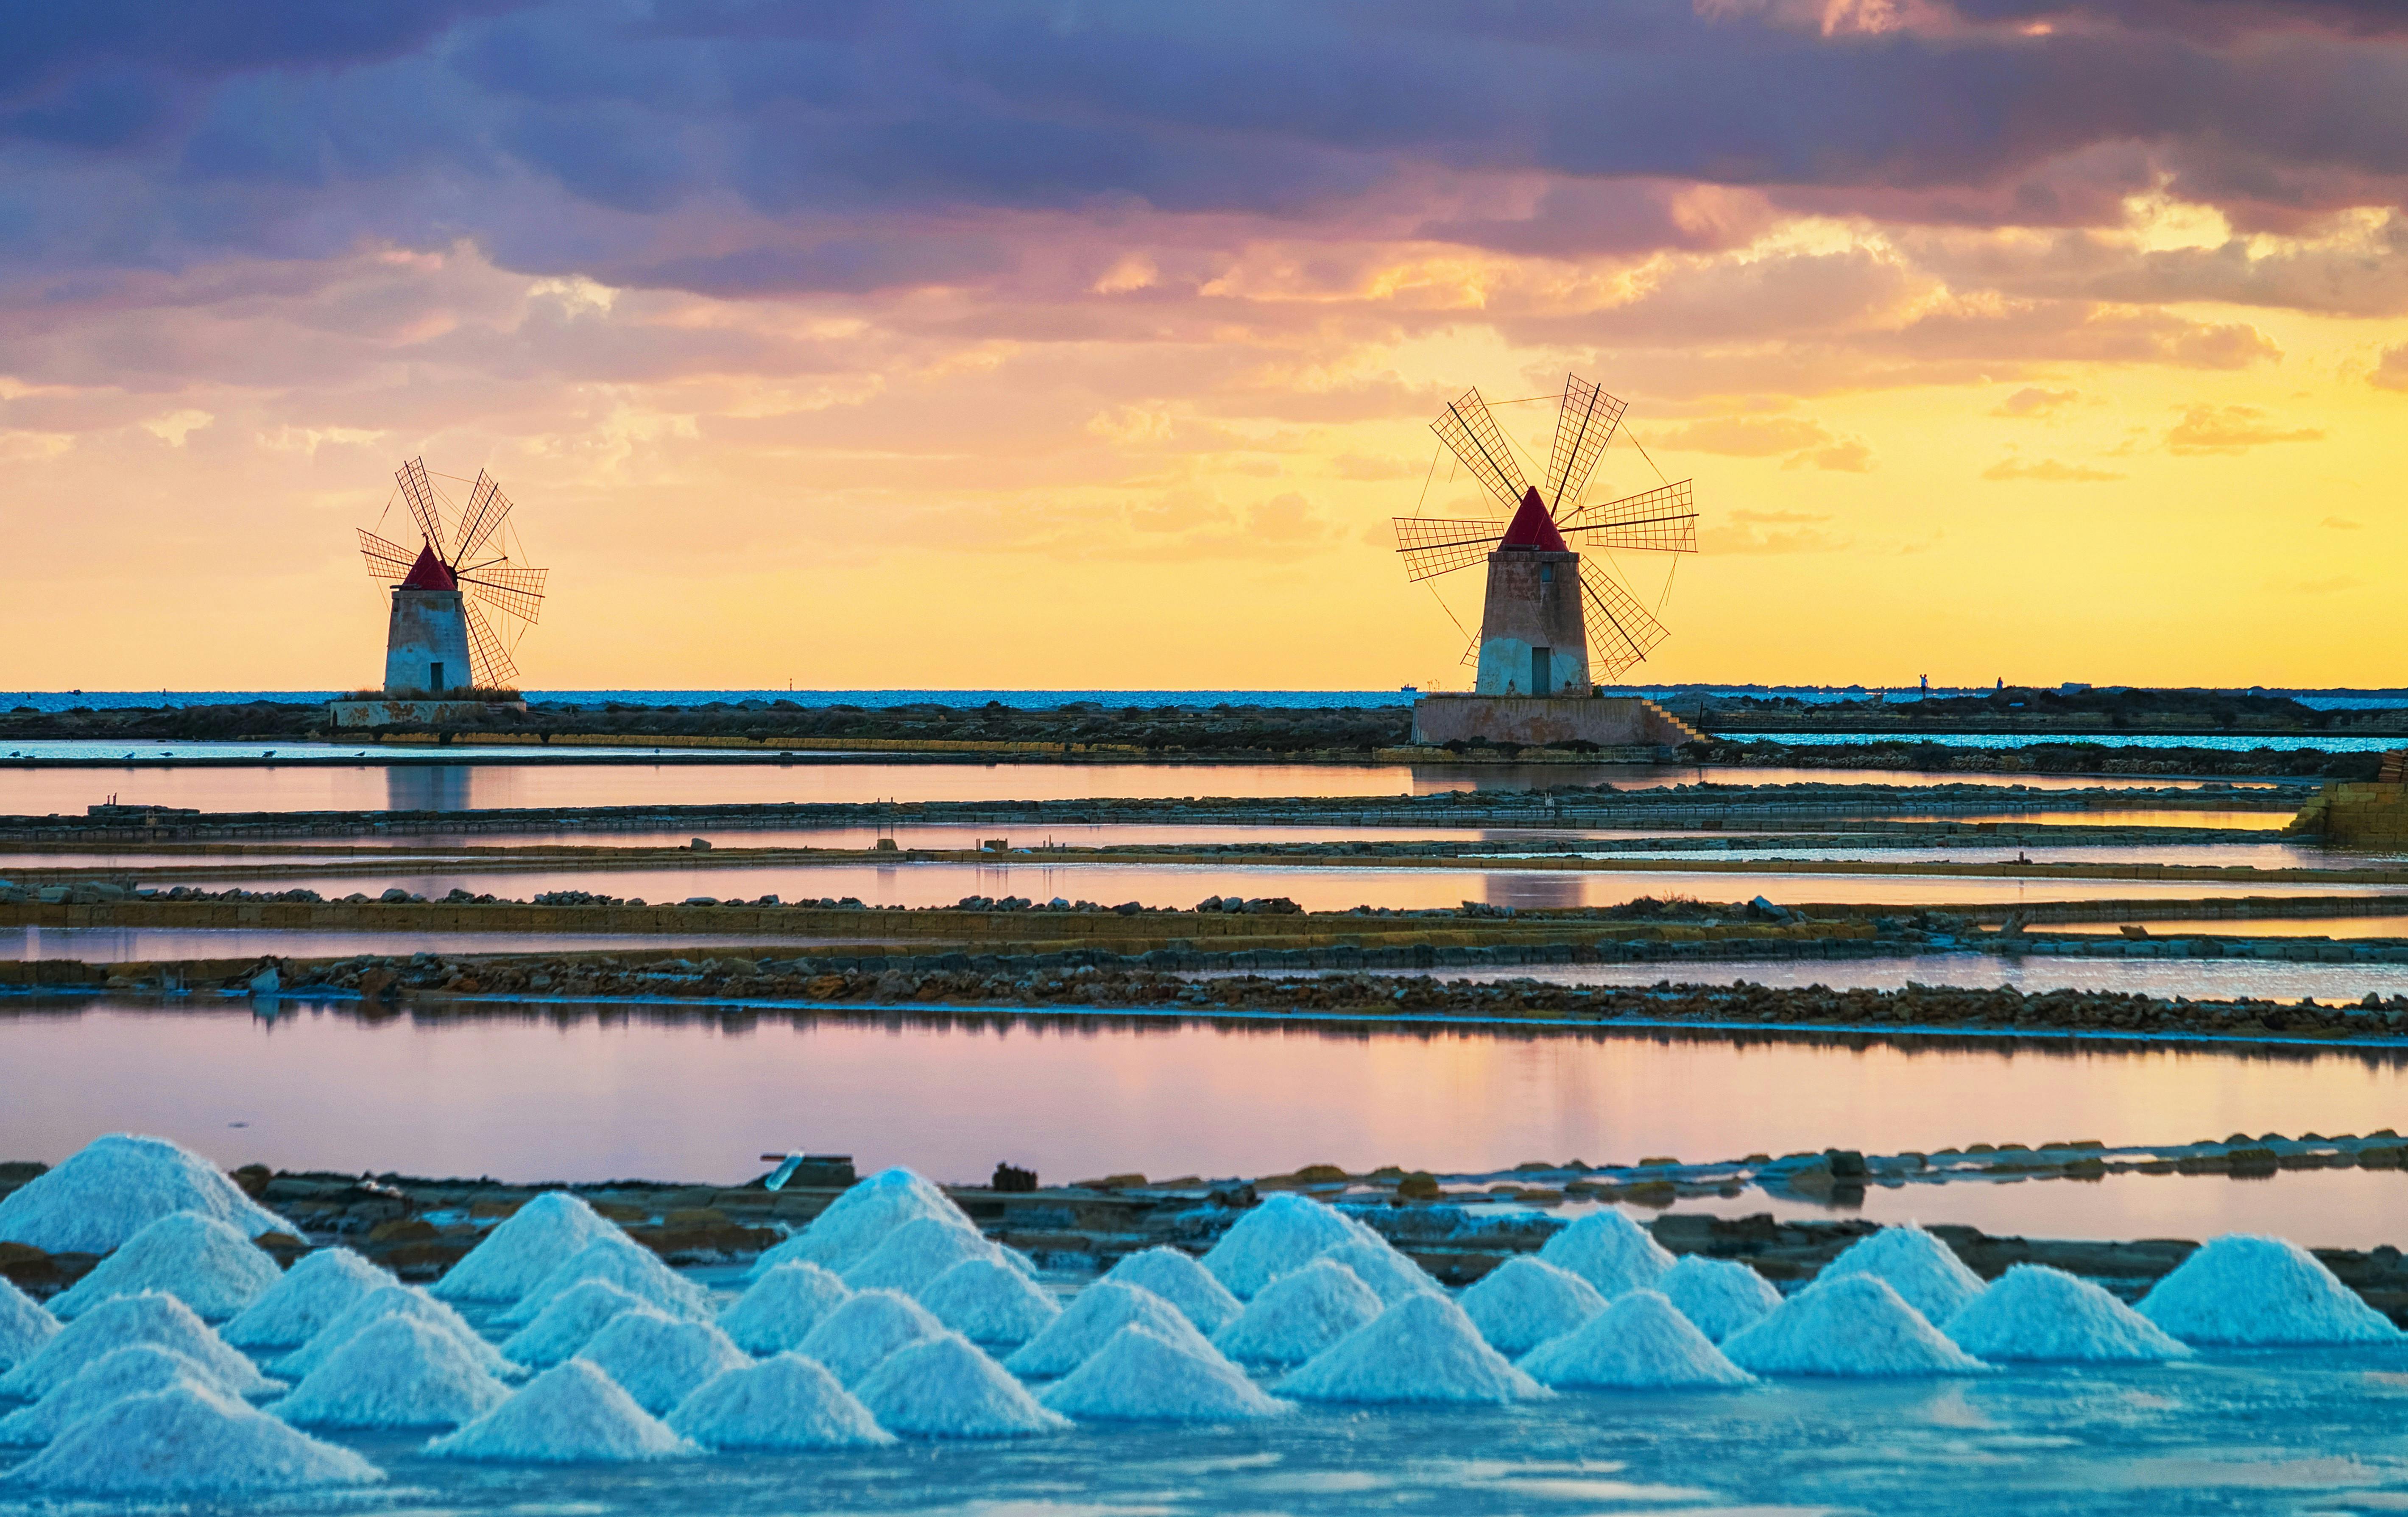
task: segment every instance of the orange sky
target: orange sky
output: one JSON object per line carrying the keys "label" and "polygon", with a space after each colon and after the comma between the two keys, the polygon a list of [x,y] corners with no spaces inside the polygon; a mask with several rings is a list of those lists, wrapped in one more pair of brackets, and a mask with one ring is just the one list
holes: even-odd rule
{"label": "orange sky", "polygon": [[[1408,145],[1305,207],[1215,203],[1204,189],[1019,199],[973,186],[844,212],[892,272],[764,282],[662,272],[661,249],[701,237],[720,255],[828,236],[825,208],[775,209],[699,178],[659,207],[554,172],[416,168],[409,218],[366,213],[366,173],[277,189],[275,232],[132,256],[96,233],[36,253],[0,237],[0,441],[10,570],[0,614],[0,687],[328,689],[380,678],[384,606],[351,542],[385,509],[397,460],[501,479],[552,596],[517,651],[525,687],[1375,688],[1466,683],[1456,619],[1477,624],[1477,574],[1442,580],[1446,605],[1401,577],[1387,519],[1478,511],[1469,482],[1439,466],[1427,421],[1452,394],[1551,395],[1572,369],[1631,401],[1627,428],[1669,477],[1697,479],[1703,552],[1678,565],[1626,554],[1618,566],[1674,633],[1633,680],[2401,685],[2396,595],[2408,557],[2397,459],[2408,406],[2408,226],[2389,181],[2307,146],[2250,160],[2308,190],[2230,189],[2186,156],[2182,133],[2121,124],[1956,172],[1873,166],[1837,185],[1704,171],[1587,172]],[[2051,51],[2047,34],[1968,29],[2042,6],[1693,7],[1699,24],[1755,27],[1810,59],[1879,45],[1907,80],[1913,45]],[[183,192],[214,119],[203,98],[168,150],[0,147],[0,166],[35,165],[28,204],[98,205],[112,174]],[[223,93],[407,66],[465,68],[466,21],[380,61],[236,69],[208,86]],[[2397,36],[2278,37],[2295,71],[2313,47],[2408,76]],[[2165,42],[2240,66],[2277,44],[2243,31]],[[1617,441],[1590,498],[1652,486],[1656,469]],[[1500,413],[1543,458],[1549,404]],[[2152,36],[2105,0],[2095,10],[2136,55]]]}

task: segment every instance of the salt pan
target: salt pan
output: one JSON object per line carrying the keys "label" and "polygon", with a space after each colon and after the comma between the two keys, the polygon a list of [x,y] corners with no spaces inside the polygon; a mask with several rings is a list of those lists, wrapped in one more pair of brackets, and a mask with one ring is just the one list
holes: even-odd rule
{"label": "salt pan", "polygon": [[52,1314],[68,1321],[105,1299],[155,1290],[178,1296],[205,1321],[219,1322],[234,1317],[275,1285],[282,1276],[277,1262],[242,1234],[221,1221],[194,1212],[174,1212],[143,1228],[77,1283],[49,1303]]}
{"label": "salt pan", "polygon": [[2312,1253],[2283,1238],[2229,1234],[2211,1240],[2157,1282],[2137,1306],[2140,1314],[2176,1338],[2193,1344],[2233,1346],[2295,1346],[2394,1341],[2401,1332],[2343,1282]]}
{"label": "salt pan", "polygon": [[1910,1304],[1930,1323],[1944,1322],[1983,1293],[1984,1283],[1945,1243],[1915,1224],[1885,1227],[1849,1246],[1821,1270],[1817,1280],[1833,1279],[1852,1273],[1873,1274],[1887,1281]]}
{"label": "salt pan", "polygon": [[1223,1353],[1244,1363],[1286,1366],[1303,1363],[1382,1313],[1382,1299],[1342,1264],[1325,1256],[1276,1279],[1256,1294],[1240,1314],[1211,1338],[1212,1345]]}
{"label": "salt pan", "polygon": [[1987,1361],[2154,1362],[2187,1356],[2193,1352],[2098,1285],[2045,1265],[2017,1264],[1942,1325],[1943,1332],[1962,1349]]}
{"label": "salt pan", "polygon": [[566,1193],[551,1192],[535,1196],[496,1225],[429,1289],[437,1298],[451,1301],[517,1302],[548,1275],[595,1239],[619,1230],[579,1197]]}
{"label": "salt pan", "polygon": [[260,1395],[282,1388],[280,1382],[267,1379],[246,1357],[225,1344],[180,1301],[160,1293],[117,1297],[93,1308],[50,1338],[42,1348],[0,1380],[0,1395],[33,1398],[44,1395],[95,1360],[115,1350],[136,1344],[154,1344],[202,1365],[218,1384],[239,1395]]}
{"label": "salt pan", "polygon": [[421,1289],[395,1283],[377,1287],[353,1303],[300,1348],[274,1362],[271,1367],[278,1374],[298,1379],[312,1373],[352,1336],[372,1323],[390,1315],[404,1315],[455,1337],[489,1374],[507,1377],[518,1369],[479,1334],[449,1305],[437,1301]]}
{"label": "salt pan", "polygon": [[1004,1260],[972,1257],[953,1266],[917,1293],[920,1302],[939,1322],[982,1346],[1014,1347],[1025,1342],[1058,1317],[1061,1309],[1052,1297]]}
{"label": "salt pan", "polygon": [[1439,1285],[1426,1272],[1383,1238],[1360,1237],[1325,1252],[1319,1256],[1345,1266],[1385,1304],[1393,1304],[1407,1295],[1439,1291]]}
{"label": "salt pan", "polygon": [[709,1450],[786,1451],[867,1447],[894,1443],[894,1437],[878,1426],[870,1412],[823,1367],[796,1353],[783,1352],[761,1362],[724,1370],[690,1394],[666,1420],[669,1428]]}
{"label": "salt pan", "polygon": [[165,1215],[191,1211],[228,1224],[248,1239],[271,1231],[298,1235],[292,1224],[256,1205],[208,1160],[166,1139],[121,1134],[102,1137],[0,1200],[0,1241],[22,1243],[51,1252],[108,1253],[121,1247],[136,1233]]}
{"label": "salt pan", "polygon": [[1782,1302],[1780,1292],[1754,1269],[1741,1262],[1692,1254],[1683,1256],[1657,1280],[1656,1286],[1710,1340],[1718,1342],[1776,1309]]}
{"label": "salt pan", "polygon": [[1491,1270],[1460,1296],[1460,1306],[1489,1344],[1509,1357],[1517,1357],[1546,1341],[1574,1330],[1606,1309],[1605,1298],[1586,1280],[1536,1257],[1514,1256]]}
{"label": "salt pan", "polygon": [[306,1342],[341,1312],[379,1286],[396,1282],[392,1276],[346,1248],[327,1248],[305,1255],[238,1315],[219,1330],[228,1343],[247,1349],[292,1348]]}
{"label": "salt pan", "polygon": [[1023,1436],[1068,1429],[1068,1420],[1042,1406],[1005,1369],[957,1334],[947,1333],[896,1351],[854,1387],[854,1394],[884,1430],[906,1438],[985,1438]]}
{"label": "salt pan", "polygon": [[1945,1338],[1883,1278],[1865,1272],[1819,1279],[1760,1320],[1734,1334],[1720,1347],[1738,1367],[1760,1375],[1857,1377],[1894,1377],[1979,1373],[1990,1367]]}
{"label": "salt pan", "polygon": [[842,1274],[843,1281],[853,1290],[882,1288],[914,1294],[939,1275],[965,1260],[996,1258],[996,1248],[967,1224],[933,1216],[916,1218],[894,1229],[876,1248]]}
{"label": "salt pan", "polygon": [[513,1327],[530,1323],[559,1295],[585,1280],[602,1280],[672,1315],[708,1318],[708,1294],[695,1283],[676,1274],[657,1255],[613,1226],[556,1267],[497,1320]]}
{"label": "salt pan", "polygon": [[753,1354],[778,1353],[796,1348],[822,1318],[850,1295],[850,1290],[836,1275],[817,1265],[798,1262],[779,1266],[756,1277],[741,1296],[720,1313],[718,1324],[738,1347]]}
{"label": "salt pan", "polygon": [[1202,1258],[1202,1265],[1240,1299],[1250,1297],[1278,1276],[1299,1267],[1317,1254],[1359,1238],[1361,1226],[1332,1209],[1294,1192],[1279,1192],[1268,1197],[1240,1219]]}
{"label": "salt pan", "polygon": [[1560,1389],[1651,1389],[1732,1386],[1753,1382],[1754,1377],[1737,1367],[1661,1292],[1642,1289],[1626,1293],[1582,1326],[1540,1346],[1521,1361],[1520,1367],[1544,1384]]}
{"label": "salt pan", "polygon": [[1283,1395],[1318,1402],[1445,1404],[1498,1404],[1545,1397],[1552,1394],[1489,1347],[1459,1305],[1440,1294],[1415,1294],[1384,1309],[1382,1314],[1285,1378],[1277,1387]]}
{"label": "salt pan", "polygon": [[1041,1406],[1080,1420],[1129,1421],[1225,1422],[1275,1415],[1294,1409],[1264,1393],[1235,1365],[1217,1353],[1203,1358],[1140,1325],[1121,1327],[1088,1361],[1039,1395]]}
{"label": "salt pan", "polygon": [[723,1370],[749,1364],[750,1358],[716,1327],[709,1324],[672,1318],[651,1308],[641,1308],[615,1315],[577,1355],[607,1370],[648,1412],[665,1413],[699,1385]]}
{"label": "salt pan", "polygon": [[308,1437],[238,1401],[187,1384],[118,1400],[70,1424],[48,1449],[0,1479],[0,1492],[17,1488],[55,1495],[119,1498],[229,1498],[282,1491],[371,1483],[382,1473],[357,1454]]}
{"label": "salt pan", "polygon": [[1580,1218],[1549,1239],[1539,1252],[1539,1260],[1582,1278],[1608,1299],[1629,1290],[1650,1287],[1675,1263],[1674,1258],[1647,1231],[1619,1210],[1609,1208]]}
{"label": "salt pan", "polygon": [[553,1464],[620,1463],[676,1458],[697,1453],[696,1448],[644,1410],[601,1368],[582,1359],[572,1359],[540,1374],[483,1416],[426,1445],[427,1455],[478,1461]]}
{"label": "salt pan", "polygon": [[0,1276],[0,1372],[6,1372],[36,1352],[61,1330],[59,1321],[27,1296],[4,1276]]}
{"label": "salt pan", "polygon": [[623,1311],[646,1308],[640,1299],[603,1281],[589,1281],[579,1283],[555,1297],[535,1320],[505,1340],[499,1350],[509,1361],[546,1369],[574,1356],[596,1333]]}
{"label": "salt pan", "polygon": [[1201,1333],[1210,1336],[1240,1313],[1243,1305],[1215,1277],[1183,1251],[1168,1246],[1157,1246],[1124,1256],[1103,1278],[1151,1291],[1182,1311]]}
{"label": "salt pan", "polygon": [[894,1291],[856,1292],[822,1319],[798,1346],[798,1352],[826,1367],[849,1386],[856,1383],[894,1352],[913,1343],[939,1337],[946,1331],[940,1323],[912,1299]]}
{"label": "salt pan", "polygon": [[457,1426],[487,1412],[510,1394],[452,1335],[406,1315],[380,1317],[353,1335],[270,1410],[275,1416],[296,1425],[354,1429]]}
{"label": "salt pan", "polygon": [[1012,1373],[1027,1378],[1047,1378],[1065,1375],[1094,1354],[1123,1326],[1132,1324],[1147,1326],[1173,1343],[1194,1347],[1210,1347],[1186,1318],[1168,1303],[1138,1286],[1101,1279],[1078,1294],[1062,1314],[1004,1362]]}
{"label": "salt pan", "polygon": [[813,1262],[840,1274],[867,1256],[893,1231],[910,1221],[928,1216],[971,1227],[968,1218],[931,1182],[909,1169],[897,1166],[852,1185],[804,1229],[763,1253],[749,1273],[754,1278],[783,1263]]}
{"label": "salt pan", "polygon": [[47,1445],[74,1422],[126,1396],[157,1392],[186,1383],[224,1395],[233,1395],[211,1372],[192,1359],[146,1342],[114,1350],[95,1359],[36,1402],[0,1419],[0,1446]]}

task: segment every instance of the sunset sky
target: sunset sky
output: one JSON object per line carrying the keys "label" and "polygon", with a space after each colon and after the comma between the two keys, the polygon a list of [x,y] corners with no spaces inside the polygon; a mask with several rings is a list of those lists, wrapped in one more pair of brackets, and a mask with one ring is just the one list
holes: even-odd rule
{"label": "sunset sky", "polygon": [[[1678,565],[1627,553],[1618,566],[1674,633],[1633,680],[2400,685],[2408,398],[2408,7],[2392,0],[1586,0],[1559,4],[785,4],[383,0],[82,4],[0,8],[0,687],[330,689],[380,679],[385,607],[351,540],[385,512],[398,461],[500,479],[553,595],[517,651],[525,687],[1369,688],[1467,683],[1456,621],[1477,624],[1477,572],[1426,589],[1403,581],[1387,519],[1480,511],[1426,425],[1452,395],[1551,396],[1572,370],[1630,401],[1627,424],[1590,498],[1696,478],[1704,551]],[[1552,402],[1499,412],[1543,460]]]}

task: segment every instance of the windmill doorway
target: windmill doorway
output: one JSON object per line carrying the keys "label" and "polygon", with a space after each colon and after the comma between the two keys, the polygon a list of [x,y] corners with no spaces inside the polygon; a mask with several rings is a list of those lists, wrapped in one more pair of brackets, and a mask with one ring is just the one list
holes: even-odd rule
{"label": "windmill doorway", "polygon": [[440,694],[448,688],[445,681],[445,665],[441,662],[432,662],[429,665],[428,684],[431,693]]}
{"label": "windmill doorway", "polygon": [[1532,694],[1542,696],[1552,693],[1552,649],[1541,647],[1532,649],[1530,688]]}

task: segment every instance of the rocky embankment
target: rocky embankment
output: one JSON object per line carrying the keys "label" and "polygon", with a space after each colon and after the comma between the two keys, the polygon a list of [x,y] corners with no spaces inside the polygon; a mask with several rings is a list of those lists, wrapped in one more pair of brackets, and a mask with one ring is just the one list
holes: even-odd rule
{"label": "rocky embankment", "polygon": [[2317,779],[2333,782],[2374,780],[2382,759],[2377,751],[2329,751],[2269,735],[2245,751],[2170,743],[2142,748],[2085,741],[2081,736],[2034,737],[2025,742],[2003,737],[1977,746],[1944,745],[1925,736],[1903,736],[1842,743],[1786,743],[1778,733],[1718,733],[1682,748],[1684,762],[1738,770],[1753,767],[1905,770],[1937,774],[1953,772],[2096,776],[2207,776],[2243,778]]}

